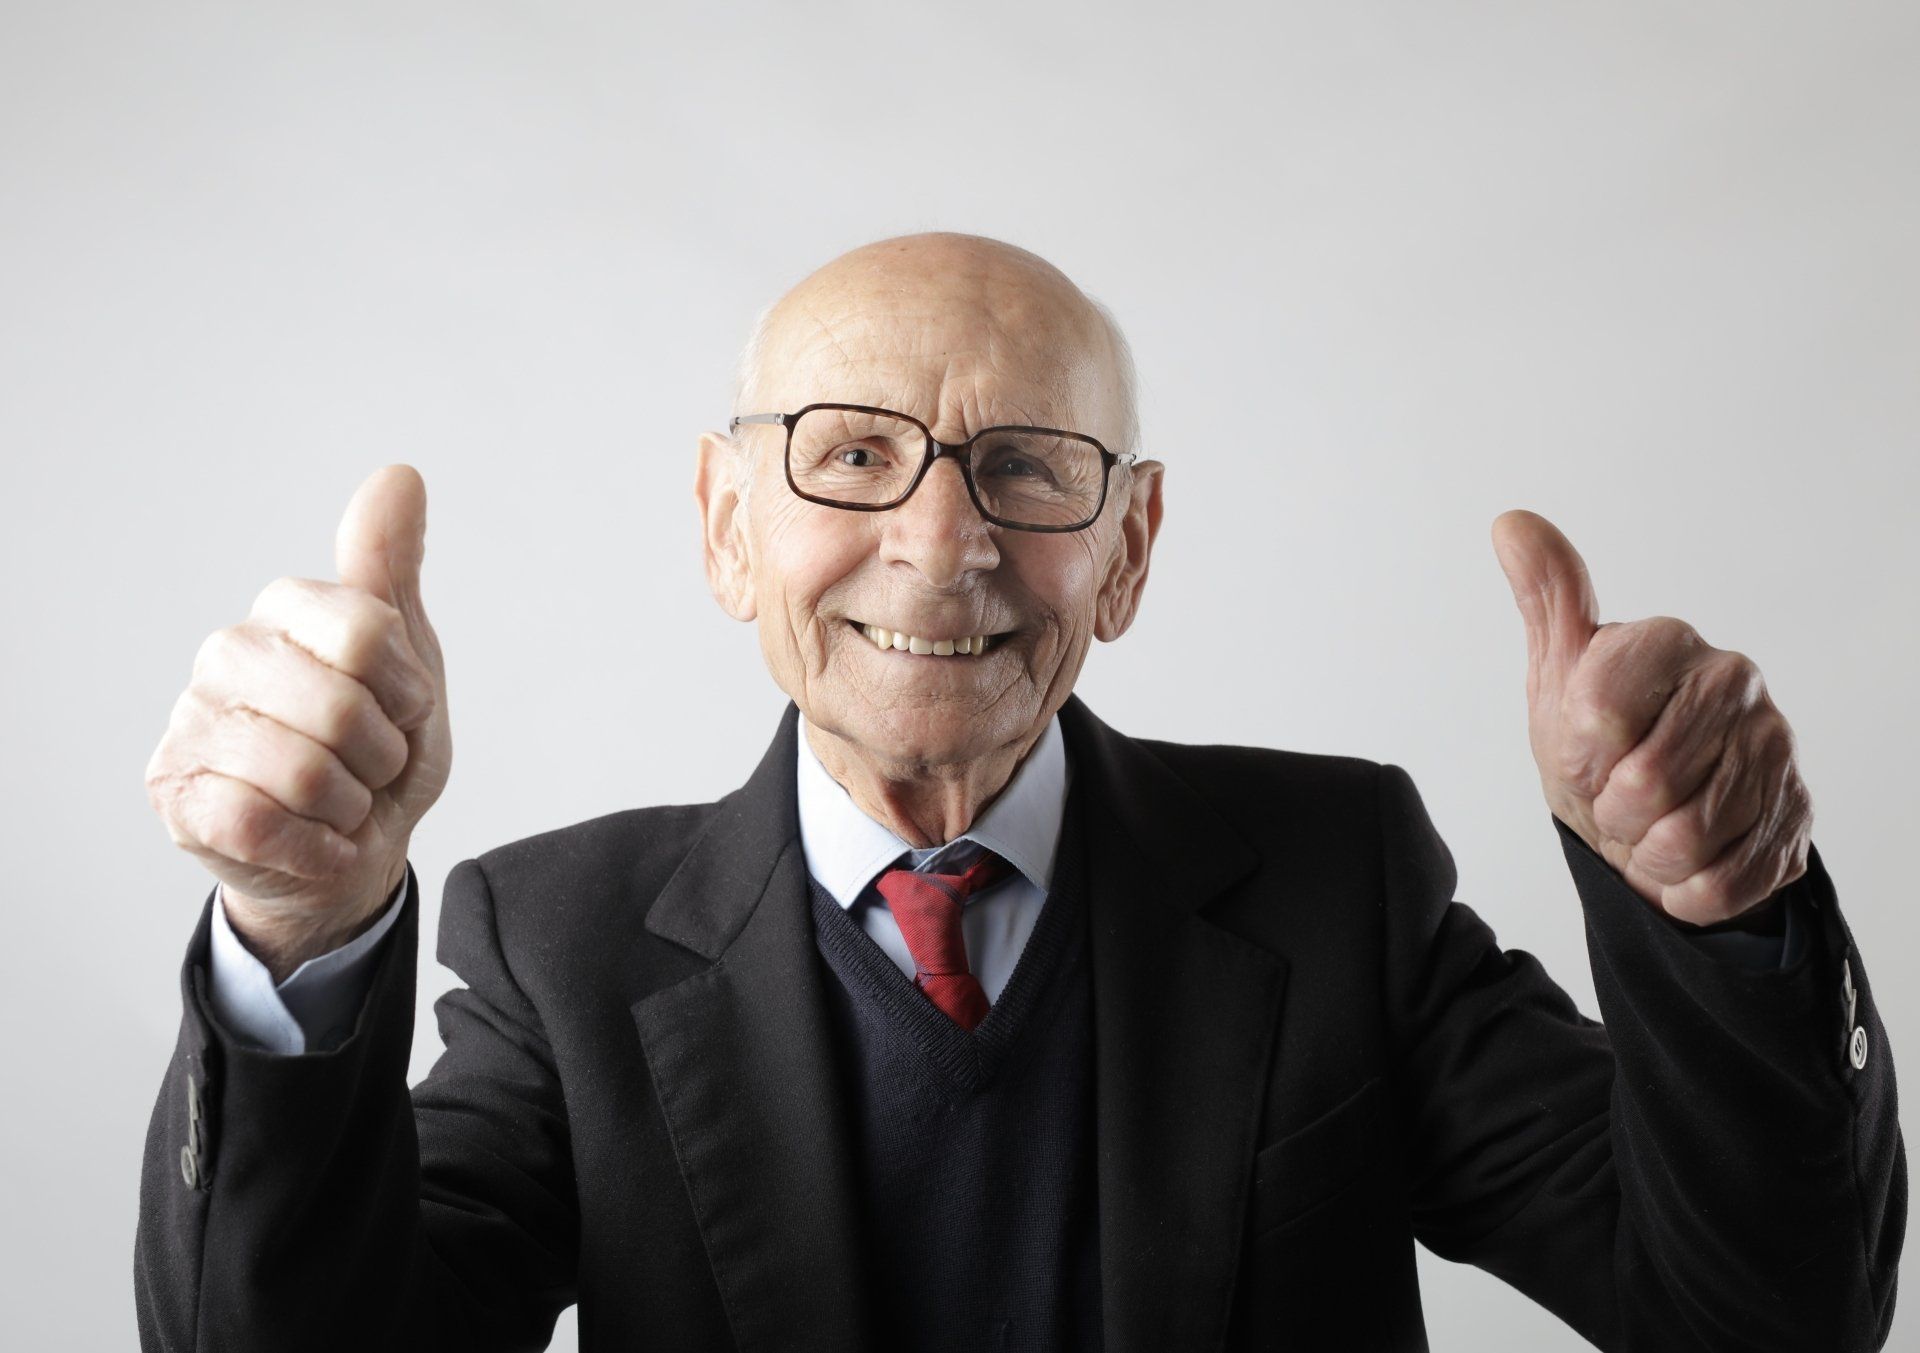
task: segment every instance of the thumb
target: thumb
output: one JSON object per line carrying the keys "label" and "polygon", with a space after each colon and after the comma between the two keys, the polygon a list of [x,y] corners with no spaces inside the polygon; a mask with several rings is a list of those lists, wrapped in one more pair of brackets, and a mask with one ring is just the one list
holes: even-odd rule
{"label": "thumb", "polygon": [[431,664],[438,659],[437,645],[419,592],[426,531],[426,490],[420,474],[409,464],[391,464],[376,471],[363,482],[349,502],[336,533],[335,554],[340,581],[383,599],[399,609],[422,660]]}
{"label": "thumb", "polygon": [[1558,685],[1585,651],[1599,625],[1597,599],[1586,564],[1569,540],[1549,520],[1523,508],[1504,512],[1492,523],[1492,544],[1525,623],[1531,692],[1543,677],[1551,685]]}

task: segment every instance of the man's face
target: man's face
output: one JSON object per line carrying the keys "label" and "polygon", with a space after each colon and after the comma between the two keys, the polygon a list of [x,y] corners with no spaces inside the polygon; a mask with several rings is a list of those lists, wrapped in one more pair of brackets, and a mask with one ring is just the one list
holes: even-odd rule
{"label": "man's face", "polygon": [[[804,501],[784,483],[782,428],[741,429],[752,450],[747,511],[712,490],[737,467],[712,437],[703,446],[701,489],[713,573],[716,514],[733,536],[714,588],[733,615],[757,620],[763,654],[773,676],[815,726],[849,741],[877,762],[910,767],[970,762],[1006,745],[1030,742],[1070,693],[1092,638],[1115,639],[1131,622],[1158,513],[1158,464],[1112,469],[1100,519],[1082,532],[1044,533],[1001,528],[979,517],[954,460],[937,461],[904,504],[884,512],[854,512]],[[858,250],[802,283],[775,311],[750,412],[791,411],[822,400],[863,404],[914,414],[942,441],[958,442],[989,424],[1024,424],[1068,428],[1119,446],[1122,396],[1104,331],[1077,291],[1028,256],[980,241],[919,237]],[[984,652],[920,653],[877,645],[869,625],[937,642],[988,635]]]}

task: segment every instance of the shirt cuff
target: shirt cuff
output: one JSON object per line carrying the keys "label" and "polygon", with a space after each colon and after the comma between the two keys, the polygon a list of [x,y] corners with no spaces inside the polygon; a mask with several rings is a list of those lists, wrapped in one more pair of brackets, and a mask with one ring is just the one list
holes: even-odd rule
{"label": "shirt cuff", "polygon": [[369,983],[378,944],[395,922],[408,896],[411,869],[407,870],[379,921],[345,945],[308,959],[276,987],[269,970],[232,932],[225,910],[223,884],[216,889],[210,928],[209,995],[215,1016],[231,1035],[262,1049],[285,1055],[331,1049],[350,1036]]}

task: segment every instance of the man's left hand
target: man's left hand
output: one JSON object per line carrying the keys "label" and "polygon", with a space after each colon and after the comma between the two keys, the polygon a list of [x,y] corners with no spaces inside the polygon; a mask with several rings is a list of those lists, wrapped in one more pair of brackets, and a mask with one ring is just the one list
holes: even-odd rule
{"label": "man's left hand", "polygon": [[1686,622],[1667,616],[1601,625],[1587,566],[1567,538],[1544,517],[1516,508],[1493,522],[1492,543],[1526,624],[1530,742],[1549,807],[1555,816],[1612,865],[1635,891],[1675,919],[1703,926],[1739,916],[1806,872],[1812,818],[1811,798],[1798,769],[1794,733],[1769,696],[1757,666],[1744,654],[1712,647]]}

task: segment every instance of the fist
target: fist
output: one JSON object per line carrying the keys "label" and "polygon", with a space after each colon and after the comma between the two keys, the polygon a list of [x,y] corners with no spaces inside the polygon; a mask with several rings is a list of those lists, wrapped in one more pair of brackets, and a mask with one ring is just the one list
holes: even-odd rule
{"label": "fist", "polygon": [[379,910],[403,876],[411,832],[443,790],[452,763],[444,663],[420,595],[426,508],[424,481],[410,465],[388,465],[368,478],[351,499],[335,536],[338,581],[278,578],[259,594],[247,618],[207,636],[144,775],[149,798],[175,845],[196,855],[221,882],[227,916],[236,933],[282,978],[305,957],[336,947]]}
{"label": "fist", "polygon": [[1553,814],[1610,863],[1638,894],[1675,919],[1703,926],[1739,916],[1806,872],[1812,803],[1798,768],[1794,733],[1769,696],[1757,666],[1743,654],[1711,647],[1687,623],[1670,617],[1601,625],[1587,566],[1563,534],[1537,514],[1515,509],[1494,520],[1493,544],[1525,623],[1530,744]]}

